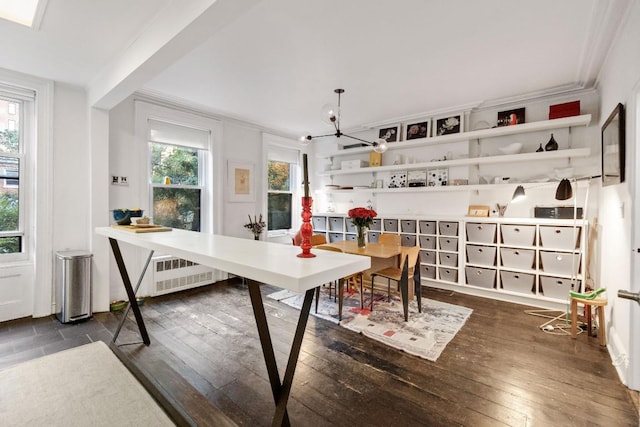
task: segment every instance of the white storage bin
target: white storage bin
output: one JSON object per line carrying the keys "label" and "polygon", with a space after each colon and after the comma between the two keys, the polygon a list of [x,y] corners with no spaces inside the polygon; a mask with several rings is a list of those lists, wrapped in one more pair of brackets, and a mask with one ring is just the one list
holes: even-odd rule
{"label": "white storage bin", "polygon": [[344,235],[341,233],[329,233],[329,242],[335,242],[344,240]]}
{"label": "white storage bin", "polygon": [[482,243],[495,243],[495,239],[497,226],[496,224],[480,223],[467,223],[466,225],[467,241],[471,242]]}
{"label": "white storage bin", "polygon": [[346,232],[351,233],[357,233],[357,229],[355,225],[352,222],[350,218],[345,218],[345,222]]}
{"label": "white storage bin", "polygon": [[535,250],[524,249],[506,248],[502,247],[500,250],[502,266],[510,268],[523,269],[531,269],[534,267],[535,255]]}
{"label": "white storage bin", "polygon": [[535,242],[535,225],[520,225],[502,224],[501,227],[502,242],[507,245],[524,246],[533,246]]}
{"label": "white storage bin", "polygon": [[458,234],[458,222],[439,221],[439,234],[445,236],[457,236]]}
{"label": "white storage bin", "polygon": [[374,218],[371,225],[369,228],[370,230],[377,231],[381,231],[381,227],[382,221],[378,218]]}
{"label": "white storage bin", "polygon": [[326,231],[326,217],[322,216],[317,216],[319,217],[312,217],[312,222],[313,230],[324,231]]}
{"label": "white storage bin", "polygon": [[357,241],[357,235],[355,234],[346,234],[345,236],[345,240],[350,241]]}
{"label": "white storage bin", "polygon": [[442,267],[438,269],[440,280],[451,282],[457,282],[458,280],[458,272],[457,268],[448,268]]}
{"label": "white storage bin", "polygon": [[344,231],[344,221],[343,217],[330,217],[329,220],[329,230],[332,231]]}
{"label": "white storage bin", "polygon": [[439,252],[440,265],[444,266],[455,267],[458,265],[458,255],[455,253],[449,253],[441,252],[440,254]]}
{"label": "white storage bin", "polygon": [[435,279],[436,277],[436,267],[431,265],[421,265],[420,268],[420,274],[421,278],[431,279]]}
{"label": "white storage bin", "polygon": [[345,170],[350,169],[355,169],[359,168],[368,167],[370,163],[362,160],[347,160],[345,161],[341,161],[341,169]]}
{"label": "white storage bin", "polygon": [[434,236],[421,236],[423,235],[419,236],[420,247],[424,249],[435,249],[436,247],[436,237]]}
{"label": "white storage bin", "polygon": [[540,245],[546,248],[553,249],[561,249],[572,250],[579,247],[580,229],[579,227],[575,228],[575,232],[573,227],[555,226],[540,226]]}
{"label": "white storage bin", "polygon": [[580,254],[561,252],[546,252],[542,251],[540,254],[541,260],[541,270],[546,273],[570,275],[577,275],[580,270],[580,261],[581,259]]}
{"label": "white storage bin", "polygon": [[420,253],[420,262],[423,263],[432,264],[436,265],[436,253],[435,251],[427,250],[421,250]]}
{"label": "white storage bin", "polygon": [[496,256],[496,247],[489,246],[466,245],[467,261],[471,264],[477,264],[491,266],[495,266]]}
{"label": "white storage bin", "polygon": [[581,284],[579,280],[576,280],[574,284],[576,288],[572,288],[572,279],[544,276],[540,276],[541,291],[545,297],[560,299],[566,302],[569,298],[569,291],[572,290],[579,292]]}
{"label": "white storage bin", "polygon": [[458,239],[453,237],[440,237],[439,240],[439,244],[440,250],[451,251],[455,252],[458,251]]}
{"label": "white storage bin", "polygon": [[436,233],[436,222],[434,221],[419,221],[419,230],[421,234],[430,234],[435,235]]}
{"label": "white storage bin", "polygon": [[368,241],[368,242],[373,243],[377,243],[380,235],[382,233],[375,231],[370,231],[367,233]]}
{"label": "white storage bin", "polygon": [[416,221],[414,220],[401,220],[401,232],[406,233],[415,233],[416,231]]}
{"label": "white storage bin", "polygon": [[475,267],[467,266],[466,268],[465,266],[466,282],[469,285],[476,286],[491,289],[493,289],[495,285],[496,273],[496,269],[490,269]]}
{"label": "white storage bin", "polygon": [[505,290],[522,293],[534,293],[535,275],[526,273],[515,272],[505,271],[504,270],[500,272],[502,284],[502,288]]}

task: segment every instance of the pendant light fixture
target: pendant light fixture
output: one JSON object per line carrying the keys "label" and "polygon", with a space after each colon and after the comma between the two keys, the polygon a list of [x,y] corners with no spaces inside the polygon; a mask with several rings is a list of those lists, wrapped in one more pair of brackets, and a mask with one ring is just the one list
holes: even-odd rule
{"label": "pendant light fixture", "polygon": [[338,88],[333,91],[338,95],[338,104],[327,104],[322,107],[321,112],[323,120],[327,123],[333,125],[335,129],[335,133],[314,136],[310,135],[305,135],[300,138],[300,141],[304,143],[310,143],[313,139],[325,137],[334,136],[337,138],[344,137],[359,141],[368,145],[372,146],[374,151],[378,153],[383,153],[388,149],[386,140],[379,138],[372,142],[343,133],[340,129],[340,117],[341,113],[340,106],[341,94],[345,92],[345,89]]}

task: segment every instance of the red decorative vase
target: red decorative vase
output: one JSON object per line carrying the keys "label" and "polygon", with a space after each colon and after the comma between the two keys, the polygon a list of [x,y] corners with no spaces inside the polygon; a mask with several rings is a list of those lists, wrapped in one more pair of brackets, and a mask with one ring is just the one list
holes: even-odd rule
{"label": "red decorative vase", "polygon": [[311,243],[311,237],[313,233],[313,229],[311,223],[312,212],[311,214],[312,198],[310,197],[302,197],[302,212],[301,216],[303,222],[301,227],[300,232],[302,238],[302,242],[300,246],[303,251],[297,255],[298,257],[307,258],[315,257],[316,255],[311,253],[310,250],[312,246]]}

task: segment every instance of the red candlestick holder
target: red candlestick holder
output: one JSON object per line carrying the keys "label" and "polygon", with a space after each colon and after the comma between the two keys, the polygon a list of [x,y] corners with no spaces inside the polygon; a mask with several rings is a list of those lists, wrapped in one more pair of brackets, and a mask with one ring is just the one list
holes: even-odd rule
{"label": "red candlestick holder", "polygon": [[312,212],[311,214],[312,198],[310,197],[302,197],[302,213],[301,215],[303,223],[300,229],[300,233],[302,238],[302,242],[300,246],[302,250],[302,252],[296,256],[298,257],[307,258],[315,257],[316,255],[311,253],[310,250],[312,246],[311,243],[311,238],[313,231],[311,223]]}

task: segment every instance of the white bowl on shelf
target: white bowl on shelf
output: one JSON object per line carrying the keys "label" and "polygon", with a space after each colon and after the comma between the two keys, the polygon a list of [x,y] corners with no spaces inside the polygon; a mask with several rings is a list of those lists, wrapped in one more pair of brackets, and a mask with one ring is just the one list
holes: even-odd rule
{"label": "white bowl on shelf", "polygon": [[522,149],[522,144],[518,142],[515,142],[503,147],[499,147],[498,150],[503,154],[509,155],[512,154],[519,154]]}

